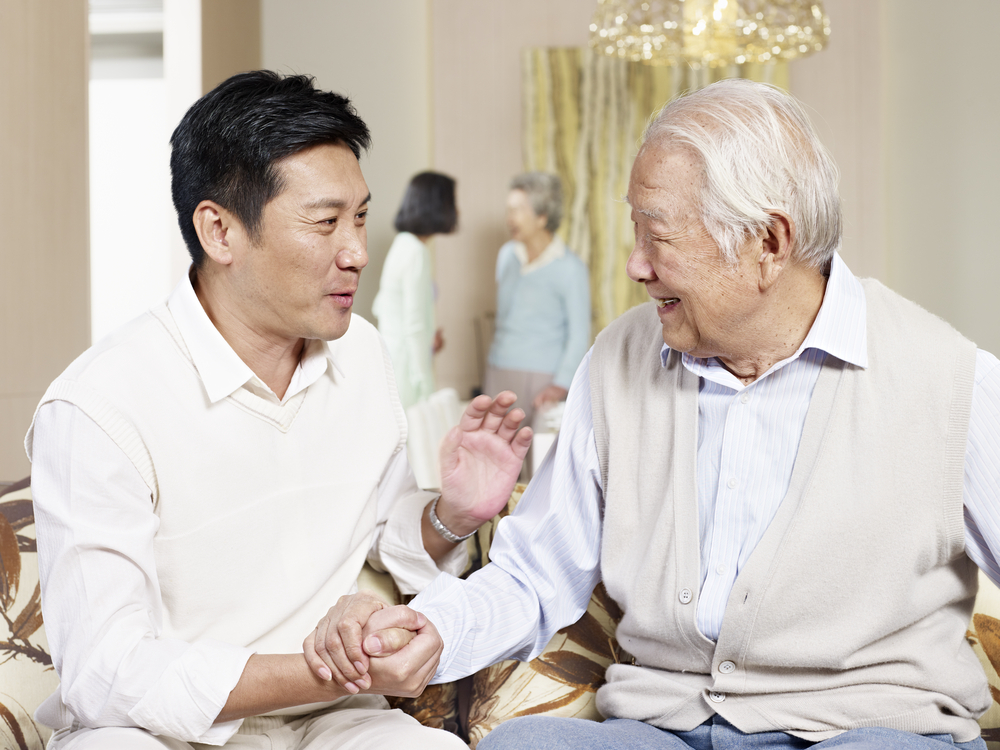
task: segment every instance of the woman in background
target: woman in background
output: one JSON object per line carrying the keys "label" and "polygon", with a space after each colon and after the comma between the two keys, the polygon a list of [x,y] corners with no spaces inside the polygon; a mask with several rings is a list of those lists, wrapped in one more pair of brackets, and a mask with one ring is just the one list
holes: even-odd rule
{"label": "woman in background", "polygon": [[589,275],[585,264],[554,234],[559,226],[562,213],[562,193],[560,180],[556,175],[538,172],[520,174],[512,180],[506,206],[506,221],[512,239],[501,247],[496,264],[497,308],[495,332],[489,355],[484,392],[493,395],[508,388],[518,394],[517,404],[526,412],[526,425],[531,423],[535,413],[565,398],[576,369],[590,345],[591,319]]}
{"label": "woman in background", "polygon": [[447,175],[430,171],[417,174],[410,181],[393,224],[398,232],[388,252],[382,271],[379,290],[373,303],[373,312],[378,320],[378,328],[386,343],[394,369],[398,392],[404,409],[429,396],[435,390],[432,356],[444,346],[441,331],[436,328],[434,309],[434,285],[430,253],[425,243],[435,234],[450,234],[457,227],[457,211],[455,203],[455,180]]}

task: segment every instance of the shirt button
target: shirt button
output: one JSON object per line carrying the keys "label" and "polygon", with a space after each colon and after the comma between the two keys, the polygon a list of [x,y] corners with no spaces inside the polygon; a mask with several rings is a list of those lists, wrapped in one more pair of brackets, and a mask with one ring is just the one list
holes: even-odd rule
{"label": "shirt button", "polygon": [[719,672],[726,674],[730,674],[735,671],[736,667],[735,663],[727,660],[720,663],[719,668]]}
{"label": "shirt button", "polygon": [[679,593],[679,601],[683,604],[687,604],[691,602],[693,597],[692,591],[687,588],[683,588]]}
{"label": "shirt button", "polygon": [[713,691],[709,695],[711,701],[715,703],[722,703],[726,699],[726,695],[724,693]]}
{"label": "shirt button", "polygon": [[732,489],[736,487],[738,482],[736,478],[730,478],[727,484],[730,489]]}
{"label": "shirt button", "polygon": [[720,576],[724,575],[726,572],[726,567],[723,565],[719,565],[716,569],[716,573]]}
{"label": "shirt button", "polygon": [[749,395],[745,392],[740,395],[740,400],[742,404],[747,404],[749,400]]}

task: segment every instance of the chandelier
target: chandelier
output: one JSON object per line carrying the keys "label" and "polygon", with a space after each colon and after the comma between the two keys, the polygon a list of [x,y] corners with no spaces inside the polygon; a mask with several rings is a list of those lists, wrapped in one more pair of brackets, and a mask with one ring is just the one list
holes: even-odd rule
{"label": "chandelier", "polygon": [[592,47],[610,56],[653,64],[685,63],[695,67],[764,62],[801,57],[822,49],[830,35],[830,23],[820,0],[599,0],[590,28]]}

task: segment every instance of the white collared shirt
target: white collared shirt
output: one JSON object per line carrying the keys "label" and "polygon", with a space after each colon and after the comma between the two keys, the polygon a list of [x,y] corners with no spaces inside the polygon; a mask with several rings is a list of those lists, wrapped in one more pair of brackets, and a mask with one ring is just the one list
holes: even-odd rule
{"label": "white collared shirt", "polygon": [[566,245],[560,237],[554,236],[552,240],[540,254],[533,260],[529,259],[527,248],[523,242],[517,241],[512,241],[512,249],[513,253],[520,263],[520,274],[525,275],[539,269],[564,256],[567,251]]}
{"label": "white collared shirt", "polygon": [[[154,541],[161,522],[150,501],[150,486],[118,445],[76,405],[58,399],[40,406],[33,426],[33,490],[47,633],[61,681],[60,691],[39,708],[39,719],[56,728],[72,722],[71,706],[85,726],[140,726],[158,734],[212,744],[222,744],[239,728],[240,721],[212,725],[254,651],[213,638],[200,638],[192,642],[162,636],[164,609]],[[202,309],[188,278],[172,294],[167,306],[211,404],[249,391],[279,411],[307,398],[310,386],[347,369],[364,377],[385,363],[337,362],[338,342],[309,341],[283,400],[270,391],[228,345]],[[419,517],[432,496],[417,489],[402,449],[384,466],[375,467],[378,482],[374,537],[368,555],[391,570],[403,589],[418,590],[438,571],[423,548]],[[457,574],[465,563],[461,548],[439,567]],[[316,460],[331,461],[329,453],[319,449]],[[288,467],[274,466],[275,477],[283,477]],[[60,574],[50,575],[43,563],[58,567]],[[253,579],[233,583],[253,590]],[[345,481],[355,467],[343,466]]]}
{"label": "white collared shirt", "polygon": [[[445,646],[435,681],[449,681],[506,658],[529,659],[540,653],[556,631],[580,618],[599,579],[603,506],[600,471],[592,419],[588,352],[574,376],[557,442],[533,479],[514,514],[502,522],[490,551],[491,565],[464,581],[442,575],[410,604],[437,625]],[[716,361],[682,356],[683,365],[700,377],[697,467],[701,545],[702,589],[698,598],[697,623],[703,635],[714,640],[720,631],[726,603],[739,570],[764,534],[787,489],[811,395],[825,356],[834,356],[861,367],[867,366],[866,308],[862,286],[836,254],[820,312],[799,350],[746,387]],[[1000,581],[1000,361],[991,354],[978,351],[965,471],[967,553],[995,582]],[[670,349],[661,348],[661,365]]]}

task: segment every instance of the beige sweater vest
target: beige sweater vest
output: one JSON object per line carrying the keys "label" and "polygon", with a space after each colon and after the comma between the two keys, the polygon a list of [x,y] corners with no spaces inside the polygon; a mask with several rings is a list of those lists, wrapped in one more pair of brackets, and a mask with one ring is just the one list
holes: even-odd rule
{"label": "beige sweater vest", "polygon": [[212,404],[166,304],[137,319],[83,354],[51,385],[42,401],[63,400],[75,404],[108,433],[144,478],[159,526],[154,540],[159,592],[163,605],[161,637],[188,641],[215,639],[265,653],[300,653],[302,640],[338,598],[351,591],[370,548],[376,525],[379,482],[392,456],[405,448],[405,418],[395,393],[391,367],[377,332],[367,321],[355,315],[345,336],[329,344],[337,365],[332,379],[326,375],[281,406],[242,389]]}
{"label": "beige sweater vest", "polygon": [[695,626],[700,577],[696,474],[699,381],[672,351],[665,367],[660,367],[661,326],[650,303],[628,312],[597,337],[590,367],[595,435],[605,480],[602,579],[625,613],[617,632],[621,646],[636,657],[634,665],[611,665],[597,702],[603,715],[641,720],[666,729],[688,731],[717,713],[744,732],[785,731],[815,742],[857,727],[882,726],[921,734],[950,733],[959,742],[979,736],[976,720],[990,702],[984,674],[964,636],[976,592],[976,568],[964,553],[963,472],[975,363],[975,346],[940,320],[873,281],[866,281],[869,365],[865,370],[828,357],[813,394],[788,491],[773,521],[734,584],[717,644],[704,637]]}

